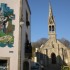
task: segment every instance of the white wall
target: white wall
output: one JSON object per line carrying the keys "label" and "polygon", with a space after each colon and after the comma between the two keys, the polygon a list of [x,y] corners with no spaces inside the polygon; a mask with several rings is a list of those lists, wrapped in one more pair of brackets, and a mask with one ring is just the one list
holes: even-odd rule
{"label": "white wall", "polygon": [[[14,36],[14,45],[13,46],[15,47],[9,48],[8,46],[4,47],[5,48],[0,47],[0,57],[10,57],[10,70],[18,70],[18,52],[19,48],[18,50],[19,46],[19,14],[20,4],[20,0],[0,0],[0,3],[6,3],[8,7],[9,7],[14,10],[15,18],[16,19],[12,21],[13,25],[15,25]],[[9,51],[13,51],[13,53],[9,53]]]}

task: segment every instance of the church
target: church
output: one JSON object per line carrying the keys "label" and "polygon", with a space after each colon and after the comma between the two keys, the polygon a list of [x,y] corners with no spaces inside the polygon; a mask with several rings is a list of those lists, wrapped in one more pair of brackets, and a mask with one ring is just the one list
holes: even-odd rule
{"label": "church", "polygon": [[31,58],[32,51],[31,42],[31,33],[30,35],[31,31],[31,26],[30,22],[31,18],[30,19],[31,15],[31,11],[28,3],[28,0],[0,0],[0,70],[31,70],[30,68],[31,64],[30,66]]}
{"label": "church", "polygon": [[56,32],[56,26],[53,14],[52,9],[52,7],[50,3],[49,5],[49,11],[48,24],[48,35],[49,37],[47,42],[46,43],[41,45],[41,47],[37,48],[36,49],[36,53],[37,53],[35,58],[35,62],[38,62],[40,65],[41,63],[41,65],[44,69],[45,70],[62,70],[60,69],[62,65],[66,65],[66,66],[70,65],[70,48],[67,47],[69,46],[66,46],[57,39]]}

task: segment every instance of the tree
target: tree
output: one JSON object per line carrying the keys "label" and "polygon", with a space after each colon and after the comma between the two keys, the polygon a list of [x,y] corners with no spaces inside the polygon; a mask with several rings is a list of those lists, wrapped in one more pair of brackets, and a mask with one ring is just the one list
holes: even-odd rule
{"label": "tree", "polygon": [[32,42],[32,47],[38,47],[36,48],[41,47],[42,44],[46,43],[48,39],[46,38],[41,38],[41,39],[35,42]]}

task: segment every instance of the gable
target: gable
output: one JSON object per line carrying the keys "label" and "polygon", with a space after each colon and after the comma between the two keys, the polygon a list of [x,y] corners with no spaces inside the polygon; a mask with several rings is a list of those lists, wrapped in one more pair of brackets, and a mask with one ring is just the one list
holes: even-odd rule
{"label": "gable", "polygon": [[40,49],[43,49],[41,50],[46,49],[58,49],[59,46],[59,48],[70,49],[58,40],[55,42],[56,41],[51,42],[50,39],[46,42],[46,43],[41,45]]}

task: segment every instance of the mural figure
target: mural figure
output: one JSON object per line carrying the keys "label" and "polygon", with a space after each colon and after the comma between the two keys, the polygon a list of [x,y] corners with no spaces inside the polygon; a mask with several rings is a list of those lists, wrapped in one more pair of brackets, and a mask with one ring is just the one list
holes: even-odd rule
{"label": "mural figure", "polygon": [[13,32],[14,30],[14,25],[12,24],[12,20],[16,19],[15,18],[15,16],[13,12],[14,12],[13,9],[9,9],[11,8],[6,5],[8,4],[2,3],[0,5],[0,47],[5,47],[7,45],[10,47],[14,46],[12,45],[14,42]]}

